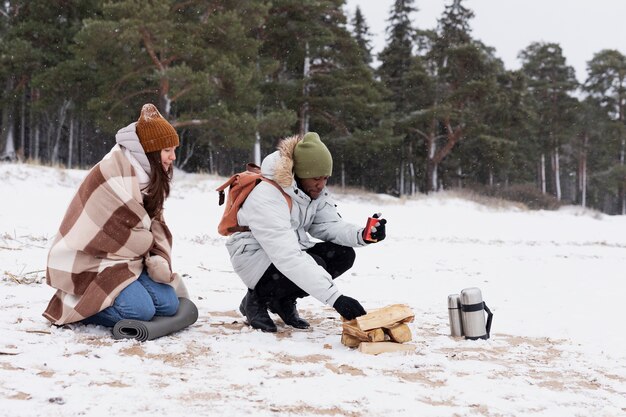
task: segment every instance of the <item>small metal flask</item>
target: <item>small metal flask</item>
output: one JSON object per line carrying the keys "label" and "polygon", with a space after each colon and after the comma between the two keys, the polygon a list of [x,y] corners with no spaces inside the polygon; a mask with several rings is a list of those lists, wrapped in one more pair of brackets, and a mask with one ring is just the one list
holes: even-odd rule
{"label": "small metal flask", "polygon": [[460,298],[459,294],[452,294],[448,296],[448,308],[450,328],[450,335],[453,337],[459,337],[463,336],[462,320],[461,315],[461,307]]}

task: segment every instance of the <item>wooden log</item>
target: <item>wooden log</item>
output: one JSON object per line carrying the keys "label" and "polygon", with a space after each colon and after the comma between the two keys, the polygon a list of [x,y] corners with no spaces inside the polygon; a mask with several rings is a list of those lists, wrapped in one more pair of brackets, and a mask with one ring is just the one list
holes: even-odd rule
{"label": "wooden log", "polygon": [[356,321],[352,320],[353,321],[344,321],[343,326],[343,333],[351,336],[361,341],[374,342],[379,342],[385,340],[385,334],[382,328],[373,329],[369,331],[363,331],[358,328]]}
{"label": "wooden log", "polygon": [[385,333],[389,335],[391,341],[398,343],[403,343],[408,342],[412,340],[412,335],[410,329],[407,324],[401,323],[391,327],[384,328]]}
{"label": "wooden log", "polygon": [[371,330],[376,328],[391,327],[399,322],[407,323],[408,322],[412,322],[414,318],[414,314],[408,305],[401,304],[395,304],[386,307],[370,311],[370,312],[363,316],[356,318],[357,326],[360,330],[365,331]]}
{"label": "wooden log", "polygon": [[379,342],[375,343],[371,342],[361,342],[358,349],[361,353],[376,355],[383,353],[392,352],[399,352],[403,351],[408,352],[415,350],[416,346],[411,344],[403,344],[391,342]]}
{"label": "wooden log", "polygon": [[343,333],[351,336],[356,338],[361,341],[367,341],[367,342],[371,341],[369,335],[358,327],[356,321],[352,320],[353,321],[344,321],[343,326]]}
{"label": "wooden log", "polygon": [[376,328],[378,329],[374,329],[367,332],[369,338],[371,342],[381,342],[385,341],[385,333],[383,329],[381,328]]}
{"label": "wooden log", "polygon": [[353,348],[354,348],[358,347],[361,342],[359,339],[346,333],[343,333],[341,339],[341,343],[346,346]]}

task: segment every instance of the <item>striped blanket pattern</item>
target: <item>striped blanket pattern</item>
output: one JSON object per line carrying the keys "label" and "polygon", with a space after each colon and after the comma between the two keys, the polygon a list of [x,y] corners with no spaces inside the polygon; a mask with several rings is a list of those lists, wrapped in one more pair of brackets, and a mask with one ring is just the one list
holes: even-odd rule
{"label": "striped blanket pattern", "polygon": [[46,274],[47,283],[57,290],[43,314],[48,320],[57,325],[75,322],[95,314],[111,305],[121,291],[138,278],[143,269],[144,256],[149,252],[162,256],[170,263],[172,236],[164,221],[155,219],[151,220],[142,203],[142,197],[134,170],[121,147],[117,144],[88,174],[80,186],[69,206],[49,252]]}

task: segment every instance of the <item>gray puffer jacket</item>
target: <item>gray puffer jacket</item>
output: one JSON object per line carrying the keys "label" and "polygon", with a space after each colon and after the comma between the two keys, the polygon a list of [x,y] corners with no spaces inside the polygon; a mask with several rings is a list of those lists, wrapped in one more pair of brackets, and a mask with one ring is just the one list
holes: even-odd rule
{"label": "gray puffer jacket", "polygon": [[363,229],[342,220],[326,187],[317,199],[313,200],[297,187],[292,171],[293,165],[293,149],[301,137],[296,136],[282,140],[278,147],[279,150],[267,156],[263,161],[261,169],[264,176],[277,182],[292,199],[292,208],[290,213],[286,199],[276,187],[265,182],[258,184],[248,197],[238,213],[238,224],[249,227],[251,232],[239,232],[231,235],[226,244],[234,270],[248,287],[254,289],[263,274],[272,263],[287,277],[299,287],[321,302],[332,306],[340,294],[329,273],[316,263],[314,259],[304,251],[315,245],[308,236],[350,247],[365,246],[362,236]]}

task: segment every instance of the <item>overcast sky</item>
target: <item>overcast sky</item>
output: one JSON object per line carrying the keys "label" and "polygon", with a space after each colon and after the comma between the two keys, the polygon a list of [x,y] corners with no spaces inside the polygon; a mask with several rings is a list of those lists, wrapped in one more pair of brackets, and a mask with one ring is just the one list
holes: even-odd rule
{"label": "overcast sky", "polygon": [[[517,57],[518,53],[532,42],[553,42],[561,45],[568,64],[574,67],[579,83],[586,79],[586,63],[598,52],[603,49],[616,49],[626,55],[626,0],[466,0],[465,6],[474,11],[475,16],[471,23],[473,37],[496,49],[496,55],[502,59],[507,69],[518,69],[521,65]],[[347,0],[347,11],[351,19],[358,4],[373,35],[372,44],[376,55],[385,45],[385,31],[393,0]],[[415,5],[419,10],[414,17],[414,26],[423,29],[434,29],[445,7],[451,0],[416,0]]]}

